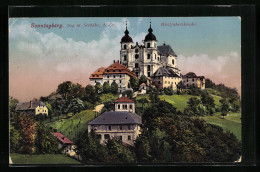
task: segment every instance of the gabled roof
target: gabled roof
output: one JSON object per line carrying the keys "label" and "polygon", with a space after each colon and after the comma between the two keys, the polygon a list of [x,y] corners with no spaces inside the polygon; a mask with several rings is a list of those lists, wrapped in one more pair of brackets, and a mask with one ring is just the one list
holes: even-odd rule
{"label": "gabled roof", "polygon": [[74,142],[72,142],[66,137],[62,134],[60,133],[53,133],[55,137],[57,137],[59,141],[60,141],[64,144],[71,144]]}
{"label": "gabled roof", "polygon": [[141,117],[135,113],[131,113],[120,111],[114,111],[110,112],[105,112],[87,124],[92,125],[98,125],[105,124],[110,125],[127,124],[141,124],[142,122]]}
{"label": "gabled roof", "polygon": [[160,68],[156,70],[156,72],[152,75],[153,77],[160,76],[175,77],[181,77],[177,75],[171,68],[165,67],[160,67]]}
{"label": "gabled roof", "polygon": [[90,75],[90,79],[98,79],[98,78],[102,79],[104,77],[102,75],[105,69],[105,67],[102,67],[98,68],[95,72]]}
{"label": "gabled roof", "polygon": [[132,103],[135,101],[133,100],[132,100],[124,96],[121,96],[119,99],[115,100],[115,103]]}
{"label": "gabled roof", "polygon": [[103,75],[106,74],[126,74],[128,75],[136,78],[136,75],[130,70],[125,66],[119,63],[120,62],[116,62],[114,63],[104,70]]}
{"label": "gabled roof", "polygon": [[173,50],[172,49],[170,45],[166,45],[164,44],[161,46],[157,46],[157,48],[159,52],[159,54],[165,55],[170,54],[171,54],[177,57],[177,56]]}
{"label": "gabled roof", "polygon": [[28,110],[32,109],[31,110],[35,109],[39,106],[47,106],[41,101],[31,101],[31,104],[30,102],[26,102],[18,103],[16,107],[16,110]]}

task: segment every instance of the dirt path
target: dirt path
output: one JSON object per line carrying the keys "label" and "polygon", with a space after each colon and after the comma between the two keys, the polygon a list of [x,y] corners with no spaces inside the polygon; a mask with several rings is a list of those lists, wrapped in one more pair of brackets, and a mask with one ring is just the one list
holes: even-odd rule
{"label": "dirt path", "polygon": [[101,105],[97,105],[94,109],[93,111],[98,112],[102,111],[101,110],[104,106],[104,104],[99,104]]}

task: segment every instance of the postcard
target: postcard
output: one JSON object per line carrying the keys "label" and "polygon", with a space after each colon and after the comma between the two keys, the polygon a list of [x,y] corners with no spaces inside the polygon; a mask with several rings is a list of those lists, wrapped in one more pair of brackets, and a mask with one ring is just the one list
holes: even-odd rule
{"label": "postcard", "polygon": [[240,163],[242,156],[241,112],[241,17],[237,16],[228,17],[52,17],[30,18],[9,18],[9,84],[10,150],[9,163],[22,165],[41,164],[97,165],[104,164],[164,164],[187,163]]}

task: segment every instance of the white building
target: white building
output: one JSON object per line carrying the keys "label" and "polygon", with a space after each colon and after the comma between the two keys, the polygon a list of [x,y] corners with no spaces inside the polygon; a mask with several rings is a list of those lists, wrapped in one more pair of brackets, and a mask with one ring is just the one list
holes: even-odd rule
{"label": "white building", "polygon": [[107,140],[112,138],[115,137],[119,138],[123,142],[130,145],[133,145],[136,139],[141,132],[141,128],[140,127],[142,123],[142,120],[140,116],[135,113],[135,106],[134,101],[126,97],[123,96],[121,97],[115,101],[115,111],[113,111],[105,112],[90,122],[88,124],[88,131],[89,133],[93,129],[99,138],[101,143],[103,143]]}
{"label": "white building", "polygon": [[188,74],[182,76],[182,81],[184,85],[184,86],[189,87],[193,86],[196,87],[197,87],[203,90],[205,89],[205,77],[203,76],[198,76],[194,73],[192,72],[191,72],[187,73]]}
{"label": "white building", "polygon": [[126,25],[125,35],[122,37],[121,42],[120,58],[120,62],[127,67],[136,74],[136,76],[140,77],[140,76],[144,75],[149,78],[149,77],[153,75],[157,69],[164,66],[165,67],[169,67],[173,69],[178,75],[180,75],[180,71],[177,67],[177,56],[172,49],[170,45],[163,44],[162,46],[157,46],[157,41],[156,37],[153,33],[153,29],[151,28],[151,24],[150,22],[150,27],[148,30],[148,34],[146,35],[142,45],[138,45],[138,42],[134,45],[132,38],[129,36],[129,32]]}

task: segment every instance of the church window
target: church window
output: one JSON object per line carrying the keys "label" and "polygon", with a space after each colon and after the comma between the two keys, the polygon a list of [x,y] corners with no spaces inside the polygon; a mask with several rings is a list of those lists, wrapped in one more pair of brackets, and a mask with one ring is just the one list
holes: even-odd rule
{"label": "church window", "polygon": [[128,139],[129,140],[131,140],[131,136],[129,134]]}
{"label": "church window", "polygon": [[188,78],[187,81],[188,83]]}
{"label": "church window", "polygon": [[137,54],[135,54],[135,59],[138,59],[139,57],[139,55]]}
{"label": "church window", "polygon": [[147,54],[147,59],[150,59],[150,54]]}
{"label": "church window", "polygon": [[106,77],[109,78],[109,76]]}
{"label": "church window", "polygon": [[[156,58],[156,54],[154,54],[155,56],[155,60]],[[158,57],[158,59],[159,59],[159,58]]]}
{"label": "church window", "polygon": [[121,83],[121,79],[119,82]]}
{"label": "church window", "polygon": [[115,75],[113,75],[113,78],[115,78]]}
{"label": "church window", "polygon": [[138,53],[138,49],[135,49],[135,53]]}
{"label": "church window", "polygon": [[136,76],[138,76],[138,72],[136,72]]}
{"label": "church window", "polygon": [[150,77],[150,72],[148,72],[148,77]]}
{"label": "church window", "polygon": [[138,63],[135,63],[135,68],[138,68],[139,67]]}
{"label": "church window", "polygon": [[124,60],[126,60],[126,55],[124,55]]}
{"label": "church window", "polygon": [[174,60],[172,60],[172,64],[174,64]]}
{"label": "church window", "polygon": [[159,61],[159,57],[157,57],[158,62]]}
{"label": "church window", "polygon": [[124,45],[124,49],[126,49],[126,47],[128,46]]}
{"label": "church window", "polygon": [[121,79],[121,74],[120,77]]}
{"label": "church window", "polygon": [[150,71],[150,65],[148,65],[147,68],[148,71]]}
{"label": "church window", "polygon": [[150,48],[150,43],[147,43],[147,48]]}

